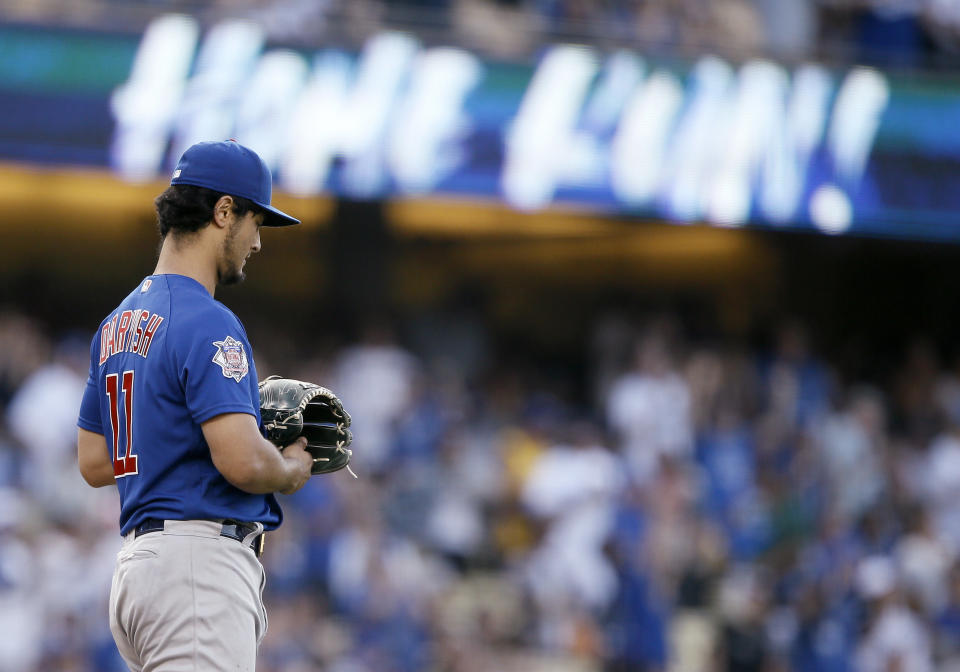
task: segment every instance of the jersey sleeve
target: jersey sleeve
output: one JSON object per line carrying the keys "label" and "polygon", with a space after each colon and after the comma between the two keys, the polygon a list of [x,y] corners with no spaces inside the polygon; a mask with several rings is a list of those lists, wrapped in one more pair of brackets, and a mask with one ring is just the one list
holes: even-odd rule
{"label": "jersey sleeve", "polygon": [[184,329],[171,331],[174,341],[171,345],[177,350],[178,372],[188,410],[195,422],[200,424],[218,415],[226,413],[247,413],[257,417],[257,409],[251,396],[249,377],[253,368],[250,361],[250,347],[241,325],[233,315],[225,311],[208,310],[187,322]]}
{"label": "jersey sleeve", "polygon": [[99,434],[104,434],[100,411],[100,401],[97,377],[98,370],[94,363],[98,355],[99,333],[94,337],[91,347],[91,360],[84,392],[81,402],[77,424],[81,428]]}

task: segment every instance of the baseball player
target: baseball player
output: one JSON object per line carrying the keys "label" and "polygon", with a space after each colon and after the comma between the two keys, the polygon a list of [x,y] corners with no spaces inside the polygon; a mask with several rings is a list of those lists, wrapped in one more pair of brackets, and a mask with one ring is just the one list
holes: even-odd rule
{"label": "baseball player", "polygon": [[257,648],[268,625],[261,597],[265,576],[259,560],[265,531],[280,525],[283,515],[273,492],[294,493],[309,479],[313,462],[302,437],[280,451],[262,436],[257,375],[245,330],[236,316],[214,298],[215,287],[242,281],[247,257],[261,249],[260,227],[299,224],[297,220],[271,206],[271,174],[259,155],[234,141],[197,143],[185,151],[173,174],[171,185],[155,202],[162,244],[157,266],[102,322],[92,342],[90,372],[78,419],[78,461],[81,474],[92,487],[117,484],[121,503],[120,530],[122,537],[110,597],[110,627],[120,652],[132,671],[254,670]]}

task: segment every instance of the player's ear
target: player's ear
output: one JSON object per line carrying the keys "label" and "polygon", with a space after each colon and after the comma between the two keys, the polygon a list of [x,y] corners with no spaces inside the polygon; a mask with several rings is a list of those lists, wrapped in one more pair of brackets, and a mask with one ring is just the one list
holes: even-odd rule
{"label": "player's ear", "polygon": [[234,199],[229,195],[222,195],[215,204],[213,211],[213,224],[221,228],[225,228],[230,224],[233,213]]}

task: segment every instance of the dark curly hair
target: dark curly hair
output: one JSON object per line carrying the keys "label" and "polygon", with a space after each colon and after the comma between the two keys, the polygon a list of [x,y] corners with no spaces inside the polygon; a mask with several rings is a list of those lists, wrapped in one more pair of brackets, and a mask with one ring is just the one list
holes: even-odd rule
{"label": "dark curly hair", "polygon": [[[191,185],[179,184],[172,185],[156,198],[154,203],[157,215],[157,224],[159,233],[162,239],[172,230],[175,235],[193,233],[203,228],[213,220],[214,206],[224,194],[207,188]],[[242,216],[249,212],[259,213],[263,210],[249,199],[233,196],[233,212],[238,216]]]}

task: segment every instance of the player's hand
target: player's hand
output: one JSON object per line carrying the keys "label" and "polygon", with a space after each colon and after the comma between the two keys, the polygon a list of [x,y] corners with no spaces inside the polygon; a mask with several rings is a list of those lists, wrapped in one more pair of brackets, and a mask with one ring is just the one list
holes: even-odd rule
{"label": "player's hand", "polygon": [[307,438],[300,437],[282,449],[282,454],[284,458],[291,467],[291,479],[287,488],[281,490],[281,494],[291,494],[299,490],[310,478],[313,465],[313,458],[311,454],[306,452]]}

